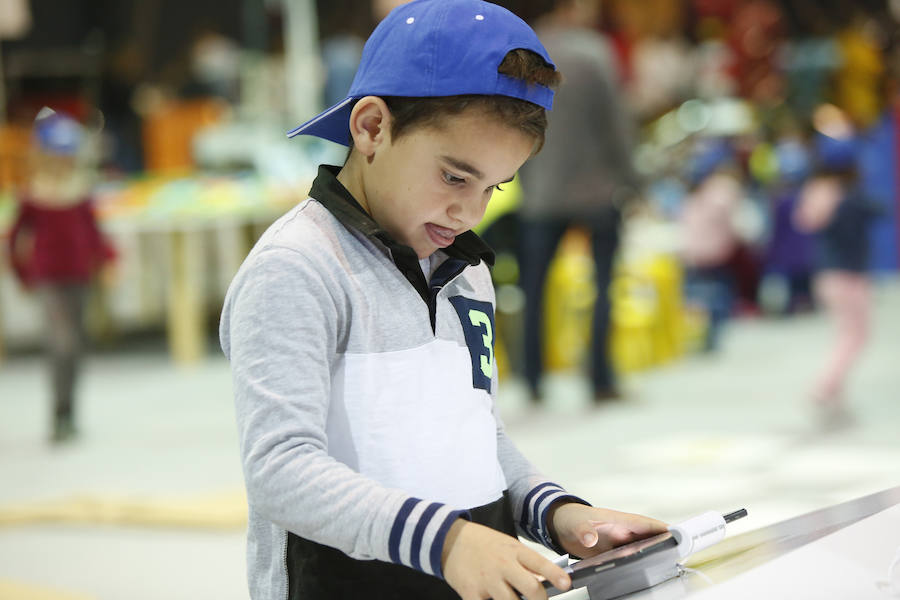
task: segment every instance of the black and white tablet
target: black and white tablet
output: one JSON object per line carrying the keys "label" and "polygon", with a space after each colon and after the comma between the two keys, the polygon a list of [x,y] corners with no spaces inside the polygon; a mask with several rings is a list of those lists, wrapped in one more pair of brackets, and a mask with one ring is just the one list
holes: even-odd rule
{"label": "black and white tablet", "polygon": [[[588,586],[591,593],[591,599],[611,598],[649,587],[677,575],[677,550],[678,542],[671,532],[667,532],[620,546],[592,557],[575,562],[565,569],[570,573],[573,588]],[[547,582],[543,582],[550,596],[562,593]]]}

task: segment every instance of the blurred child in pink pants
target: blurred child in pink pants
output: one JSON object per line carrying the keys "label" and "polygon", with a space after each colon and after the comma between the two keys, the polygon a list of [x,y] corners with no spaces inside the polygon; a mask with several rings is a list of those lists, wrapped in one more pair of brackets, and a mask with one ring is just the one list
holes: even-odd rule
{"label": "blurred child in pink pants", "polygon": [[816,295],[836,328],[836,336],[823,369],[813,388],[813,400],[829,424],[847,420],[844,390],[848,375],[866,343],[869,328],[871,285],[867,273],[868,265],[869,225],[878,210],[862,194],[857,184],[856,145],[853,138],[837,139],[821,135],[816,142],[820,170],[805,184],[795,216],[797,228],[815,234],[815,258],[817,270],[814,286]]}

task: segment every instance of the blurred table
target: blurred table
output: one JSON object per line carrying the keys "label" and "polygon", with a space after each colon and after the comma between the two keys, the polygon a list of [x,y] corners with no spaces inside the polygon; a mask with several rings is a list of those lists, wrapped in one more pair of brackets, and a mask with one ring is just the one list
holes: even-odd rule
{"label": "blurred table", "polygon": [[[292,206],[306,197],[309,187],[306,183],[293,185],[265,180],[253,173],[220,174],[186,173],[178,176],[152,176],[103,183],[97,189],[95,206],[101,226],[118,251],[116,279],[102,290],[104,311],[113,329],[122,331],[165,325],[171,357],[178,363],[189,363],[199,360],[206,352],[210,318],[217,315],[228,284],[254,242],[266,227]],[[0,270],[0,329],[14,340],[40,334],[40,316],[27,295],[13,282],[11,273]],[[0,231],[5,234],[14,211],[9,198],[0,203]]]}
{"label": "blurred table", "polygon": [[[690,557],[685,575],[644,591],[626,596],[629,600],[671,600],[689,597],[693,600],[776,599],[816,599],[855,600],[900,598],[900,565],[896,564],[900,550],[900,486],[800,516],[753,531],[727,538],[718,544]],[[588,597],[583,589],[559,597],[563,598]],[[892,564],[894,586],[888,579]]]}

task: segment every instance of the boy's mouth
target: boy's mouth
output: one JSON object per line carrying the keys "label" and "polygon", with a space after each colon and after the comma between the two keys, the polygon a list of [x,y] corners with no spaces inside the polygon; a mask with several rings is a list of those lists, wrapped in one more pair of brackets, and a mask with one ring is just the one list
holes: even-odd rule
{"label": "boy's mouth", "polygon": [[424,226],[433,243],[442,248],[451,245],[455,240],[456,236],[454,230],[442,227],[432,223],[428,223]]}

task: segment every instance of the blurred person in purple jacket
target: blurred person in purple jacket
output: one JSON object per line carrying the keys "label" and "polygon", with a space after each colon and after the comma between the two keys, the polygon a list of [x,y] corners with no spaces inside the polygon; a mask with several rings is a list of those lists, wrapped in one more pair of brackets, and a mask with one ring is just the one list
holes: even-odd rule
{"label": "blurred person in purple jacket", "polygon": [[794,216],[802,187],[812,168],[812,159],[808,149],[800,138],[789,137],[779,141],[776,147],[776,155],[779,167],[779,184],[771,195],[771,229],[765,255],[765,272],[760,290],[761,302],[770,312],[780,315],[787,315],[812,308],[812,288],[814,240],[812,235],[798,229],[794,222]]}

